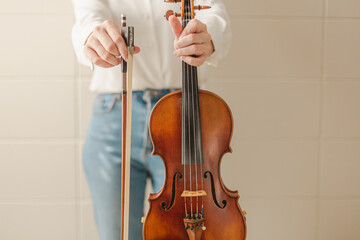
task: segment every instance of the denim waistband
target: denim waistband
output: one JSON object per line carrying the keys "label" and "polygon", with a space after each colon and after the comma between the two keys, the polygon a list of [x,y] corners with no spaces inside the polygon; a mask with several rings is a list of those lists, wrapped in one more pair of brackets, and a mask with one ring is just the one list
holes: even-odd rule
{"label": "denim waistband", "polygon": [[[179,88],[170,88],[166,89],[152,89],[138,90],[132,91],[133,98],[134,97],[135,97],[139,99],[146,99],[151,102],[156,102],[165,95],[172,92],[179,90],[181,89]],[[97,95],[102,96],[116,95],[115,96],[117,101],[121,100],[121,93],[100,93]]]}

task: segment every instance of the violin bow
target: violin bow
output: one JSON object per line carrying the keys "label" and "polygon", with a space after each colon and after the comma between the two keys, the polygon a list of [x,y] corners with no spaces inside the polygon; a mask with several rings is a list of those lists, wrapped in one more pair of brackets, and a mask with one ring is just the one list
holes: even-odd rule
{"label": "violin bow", "polygon": [[121,19],[122,31],[122,35],[128,46],[128,61],[126,63],[122,57],[123,90],[122,95],[122,181],[121,188],[122,192],[121,211],[121,240],[128,240],[129,230],[129,213],[130,179],[130,168],[131,138],[131,125],[132,93],[132,81],[133,63],[134,41],[134,27],[128,27],[127,39],[125,35],[126,31],[126,16],[122,14]]}

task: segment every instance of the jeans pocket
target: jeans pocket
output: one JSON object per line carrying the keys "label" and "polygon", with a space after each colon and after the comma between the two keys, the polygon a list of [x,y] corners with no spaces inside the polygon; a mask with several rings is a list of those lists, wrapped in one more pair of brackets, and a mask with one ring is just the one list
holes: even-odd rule
{"label": "jeans pocket", "polygon": [[114,108],[117,98],[116,94],[100,94],[95,98],[93,106],[93,113],[96,114],[104,114],[108,113]]}

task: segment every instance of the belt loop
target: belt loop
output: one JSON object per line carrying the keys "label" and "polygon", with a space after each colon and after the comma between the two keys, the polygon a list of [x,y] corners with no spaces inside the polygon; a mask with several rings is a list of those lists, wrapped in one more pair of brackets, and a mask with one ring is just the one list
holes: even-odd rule
{"label": "belt loop", "polygon": [[121,100],[121,93],[116,93],[114,94],[115,96],[116,101],[117,100]]}

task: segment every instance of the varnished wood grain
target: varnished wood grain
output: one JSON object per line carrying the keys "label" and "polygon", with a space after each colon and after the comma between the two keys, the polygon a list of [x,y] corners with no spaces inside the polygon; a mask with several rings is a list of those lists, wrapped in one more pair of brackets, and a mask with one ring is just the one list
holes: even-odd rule
{"label": "varnished wood grain", "polygon": [[[232,191],[225,187],[220,174],[220,167],[222,156],[227,152],[231,152],[230,144],[233,128],[233,121],[231,111],[225,102],[219,97],[211,92],[199,90],[200,113],[202,132],[203,154],[204,163],[201,175],[202,177],[207,170],[213,174],[217,200],[221,203],[224,199],[228,204],[221,210],[214,202],[212,196],[212,191],[209,177],[204,179],[204,186],[207,196],[203,197],[204,205],[204,214],[206,230],[202,232],[201,240],[244,240],[246,237],[246,225],[244,217],[238,201],[239,196],[237,191]],[[166,174],[164,186],[158,193],[150,195],[149,199],[150,207],[145,219],[143,230],[143,240],[187,240],[189,239],[185,229],[183,220],[185,216],[184,203],[184,198],[180,196],[184,189],[183,178],[177,180],[175,200],[173,206],[166,212],[161,206],[162,201],[169,204],[171,200],[173,175],[177,172],[183,174],[184,170],[181,160],[181,113],[182,105],[181,90],[167,95],[160,100],[154,108],[150,120],[150,134],[153,142],[154,148],[153,154],[159,155],[163,160],[165,167]],[[196,189],[194,180],[191,188]],[[193,169],[197,168],[199,172],[199,167],[193,166]],[[195,208],[194,201],[192,206]]]}

